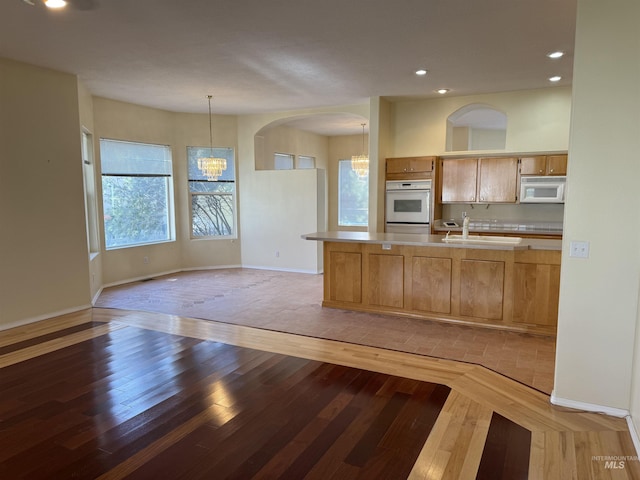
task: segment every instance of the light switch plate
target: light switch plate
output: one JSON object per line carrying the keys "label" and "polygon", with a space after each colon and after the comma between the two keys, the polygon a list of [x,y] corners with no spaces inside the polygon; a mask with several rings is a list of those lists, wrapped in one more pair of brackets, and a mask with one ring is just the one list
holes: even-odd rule
{"label": "light switch plate", "polygon": [[589,258],[589,241],[570,241],[570,257],[583,258]]}

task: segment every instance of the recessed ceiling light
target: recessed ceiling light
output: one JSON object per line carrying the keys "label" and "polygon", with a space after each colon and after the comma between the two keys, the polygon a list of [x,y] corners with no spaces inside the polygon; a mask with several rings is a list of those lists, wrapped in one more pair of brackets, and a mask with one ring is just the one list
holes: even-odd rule
{"label": "recessed ceiling light", "polygon": [[423,76],[427,74],[429,72],[425,69],[420,69],[415,72],[416,75]]}
{"label": "recessed ceiling light", "polygon": [[449,92],[451,90],[446,88],[442,88],[435,91],[440,94],[445,94]]}
{"label": "recessed ceiling light", "polygon": [[66,6],[67,2],[64,0],[45,0],[45,5],[49,8],[55,9],[58,8],[62,8]]}
{"label": "recessed ceiling light", "polygon": [[549,54],[548,52],[547,57],[554,59],[561,58],[564,54],[564,52],[560,51],[555,51],[550,53]]}
{"label": "recessed ceiling light", "polygon": [[560,76],[553,76],[549,78],[549,81],[553,82],[557,82],[563,78]]}

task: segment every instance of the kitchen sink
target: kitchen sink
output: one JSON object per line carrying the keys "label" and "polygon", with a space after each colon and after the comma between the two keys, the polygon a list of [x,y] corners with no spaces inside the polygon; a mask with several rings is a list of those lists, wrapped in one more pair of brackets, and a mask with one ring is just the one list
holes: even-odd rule
{"label": "kitchen sink", "polygon": [[461,235],[454,234],[456,235],[447,235],[442,242],[453,243],[487,244],[517,245],[522,242],[522,237],[493,236],[469,235],[466,239]]}

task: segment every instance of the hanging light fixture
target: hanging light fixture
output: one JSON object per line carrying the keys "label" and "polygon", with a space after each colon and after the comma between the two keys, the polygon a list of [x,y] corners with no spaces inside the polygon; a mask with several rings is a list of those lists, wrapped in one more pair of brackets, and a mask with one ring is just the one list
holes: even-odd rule
{"label": "hanging light fixture", "polygon": [[226,159],[214,157],[213,149],[212,134],[212,125],[211,102],[212,96],[208,94],[209,116],[210,149],[209,157],[202,157],[197,159],[199,170],[206,176],[209,181],[217,181],[227,167]]}
{"label": "hanging light fixture", "polygon": [[361,178],[368,176],[369,168],[369,157],[365,153],[365,123],[362,123],[362,154],[358,155],[352,156],[351,161],[351,167],[358,177]]}

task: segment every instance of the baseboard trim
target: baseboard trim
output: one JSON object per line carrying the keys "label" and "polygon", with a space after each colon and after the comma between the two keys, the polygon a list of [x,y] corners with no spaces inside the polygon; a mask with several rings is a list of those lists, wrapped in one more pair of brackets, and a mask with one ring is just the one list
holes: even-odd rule
{"label": "baseboard trim", "polygon": [[97,301],[103,290],[103,287],[100,287],[99,289],[93,297],[91,302],[92,306],[95,306],[95,304]]}
{"label": "baseboard trim", "polygon": [[184,268],[180,271],[201,271],[212,270],[233,269],[242,268],[242,265],[238,264],[234,264],[236,265],[224,265],[212,266],[196,267],[192,267]]}
{"label": "baseboard trim", "polygon": [[634,447],[636,451],[636,455],[640,458],[640,437],[634,423],[633,424],[632,415],[628,415],[626,418],[627,423]]}
{"label": "baseboard trim", "polygon": [[144,280],[146,280],[162,276],[169,275],[181,272],[183,269],[177,269],[161,272],[156,272],[152,274],[137,277],[121,280],[114,282],[102,285],[101,290],[112,287]]}
{"label": "baseboard trim", "polygon": [[31,317],[6,324],[0,324],[0,331],[8,330],[14,328],[45,320],[51,319],[60,316],[69,314],[88,309],[92,308],[91,303],[86,305],[78,306],[54,312],[51,312],[33,317]]}
{"label": "baseboard trim", "polygon": [[550,400],[553,405],[591,412],[595,413],[599,413],[622,418],[628,417],[630,414],[629,410],[594,404],[562,398],[555,395],[555,391],[551,392]]}
{"label": "baseboard trim", "polygon": [[296,269],[280,268],[269,266],[242,265],[241,268],[261,270],[278,271],[282,272],[295,273],[313,274],[315,275],[323,273],[312,270]]}

